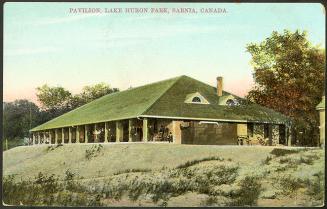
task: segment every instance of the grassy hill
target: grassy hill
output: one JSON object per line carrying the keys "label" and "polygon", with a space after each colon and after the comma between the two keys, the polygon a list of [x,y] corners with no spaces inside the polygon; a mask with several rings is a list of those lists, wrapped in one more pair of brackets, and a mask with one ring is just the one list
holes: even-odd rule
{"label": "grassy hill", "polygon": [[[3,157],[3,173],[5,177],[5,187],[9,190],[4,192],[8,204],[14,204],[18,201],[28,205],[83,205],[128,206],[149,206],[153,205],[170,206],[222,206],[226,205],[293,206],[303,206],[322,205],[324,196],[324,149],[282,148],[254,146],[245,147],[231,146],[189,145],[138,143],[132,144],[78,144],[58,146],[50,146],[46,145],[14,148],[4,152]],[[31,201],[32,197],[16,192],[24,190],[31,190],[31,186],[33,191],[39,191],[39,202]],[[57,188],[57,190],[45,190],[47,188]],[[86,193],[88,198],[83,198]]]}

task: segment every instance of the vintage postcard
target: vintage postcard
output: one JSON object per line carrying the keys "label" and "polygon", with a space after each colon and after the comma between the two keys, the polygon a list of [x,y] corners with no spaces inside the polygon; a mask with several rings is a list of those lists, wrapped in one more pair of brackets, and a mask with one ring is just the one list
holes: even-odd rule
{"label": "vintage postcard", "polygon": [[224,3],[96,2],[6,2],[3,6],[3,126],[2,205],[7,206],[62,206],[146,207],[150,206],[169,207],[232,207],[325,206],[325,92],[326,49],[325,25],[326,14],[325,5],[318,3]]}

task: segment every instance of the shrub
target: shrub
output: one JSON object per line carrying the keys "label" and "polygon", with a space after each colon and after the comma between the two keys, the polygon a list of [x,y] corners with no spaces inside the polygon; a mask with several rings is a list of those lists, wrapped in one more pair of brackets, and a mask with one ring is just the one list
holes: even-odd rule
{"label": "shrub", "polygon": [[152,170],[148,169],[128,169],[120,171],[114,173],[113,175],[118,175],[128,173],[144,172],[149,172]]}
{"label": "shrub", "polygon": [[93,145],[88,149],[85,151],[85,156],[87,160],[88,158],[88,160],[99,155],[99,154],[103,148],[104,147],[100,144],[96,144],[98,145]]}
{"label": "shrub", "polygon": [[212,206],[217,203],[217,197],[213,196],[208,196],[210,197],[207,197],[204,203],[204,206]]}
{"label": "shrub", "polygon": [[44,175],[42,172],[39,172],[38,176],[35,178],[35,182],[34,183],[40,186],[42,191],[47,194],[48,193],[53,193],[59,190],[58,178],[55,177],[54,174],[53,174],[49,176]]}
{"label": "shrub", "polygon": [[261,185],[257,177],[250,176],[246,176],[245,178],[241,180],[239,184],[240,188],[239,190],[234,193],[231,194],[232,198],[233,198],[231,202],[228,204],[231,206],[249,206],[256,205],[256,203],[261,191]]}
{"label": "shrub", "polygon": [[305,182],[308,187],[307,194],[311,196],[316,200],[323,200],[324,198],[325,185],[324,184],[324,173],[322,172],[320,172],[314,175],[315,178],[310,181],[309,179]]}
{"label": "shrub", "polygon": [[301,151],[300,149],[291,149],[293,150],[289,149],[275,148],[269,153],[276,156],[277,157],[284,156],[290,154],[297,153]]}
{"label": "shrub", "polygon": [[304,182],[299,178],[294,177],[290,175],[288,175],[279,178],[278,182],[282,189],[283,193],[287,195],[292,193],[296,190],[302,187]]}
{"label": "shrub", "polygon": [[273,159],[272,156],[267,156],[265,160],[262,161],[262,164],[265,165],[269,165],[269,162]]}
{"label": "shrub", "polygon": [[[22,203],[23,205],[40,206],[44,205],[51,206],[97,206],[101,205],[99,196],[96,194],[88,192],[84,189],[83,192],[79,193],[74,192],[69,188],[58,182],[58,178],[53,175],[47,176],[40,172],[36,177],[34,181],[28,180],[21,181],[15,182],[13,176],[8,176],[3,178],[3,195],[4,203],[12,205],[19,205]],[[77,185],[82,186],[76,183]]]}
{"label": "shrub", "polygon": [[187,162],[176,167],[177,169],[186,168],[192,166],[201,162],[208,161],[215,161],[213,160],[223,161],[224,159],[220,157],[212,156],[213,157],[209,157],[197,160],[187,161]]}

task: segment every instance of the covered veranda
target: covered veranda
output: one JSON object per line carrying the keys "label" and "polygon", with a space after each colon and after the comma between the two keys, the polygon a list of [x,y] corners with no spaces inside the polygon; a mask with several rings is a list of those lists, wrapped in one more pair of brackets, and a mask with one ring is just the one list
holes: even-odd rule
{"label": "covered veranda", "polygon": [[55,128],[46,130],[36,131],[31,133],[31,144],[60,144],[83,143],[103,143],[126,142],[146,142],[150,141],[157,142],[165,142],[178,140],[181,134],[176,132],[180,131],[179,127],[180,123],[177,123],[171,120],[151,118],[134,118],[122,120],[103,122],[71,126],[67,127]]}

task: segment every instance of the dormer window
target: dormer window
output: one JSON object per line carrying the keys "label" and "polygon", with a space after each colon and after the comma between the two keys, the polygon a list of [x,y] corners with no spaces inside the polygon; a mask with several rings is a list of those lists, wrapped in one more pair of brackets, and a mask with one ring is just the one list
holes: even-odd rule
{"label": "dormer window", "polygon": [[226,105],[229,106],[234,106],[239,105],[239,103],[237,99],[229,99],[226,101]]}
{"label": "dormer window", "polygon": [[234,106],[235,104],[235,103],[232,99],[228,99],[226,102],[226,105],[230,106]]}
{"label": "dormer window", "polygon": [[193,97],[192,102],[195,103],[201,103],[201,99],[200,98],[196,96],[197,97]]}
{"label": "dormer window", "polygon": [[219,105],[230,106],[236,106],[240,105],[238,98],[233,95],[229,94],[230,95],[226,95],[219,97]]}
{"label": "dormer window", "polygon": [[198,92],[194,92],[196,93],[193,93],[186,95],[185,102],[184,100],[185,103],[200,104],[211,104]]}

